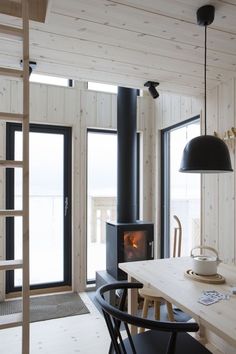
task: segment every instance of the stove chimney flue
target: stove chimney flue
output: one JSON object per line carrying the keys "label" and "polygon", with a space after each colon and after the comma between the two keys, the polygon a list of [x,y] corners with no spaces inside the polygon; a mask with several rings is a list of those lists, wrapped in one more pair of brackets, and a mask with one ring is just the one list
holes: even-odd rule
{"label": "stove chimney flue", "polygon": [[117,180],[118,178],[117,203],[117,221],[120,223],[131,223],[137,221],[137,141],[137,98],[138,90],[122,87],[118,87],[117,106],[117,128],[118,150],[118,173]]}

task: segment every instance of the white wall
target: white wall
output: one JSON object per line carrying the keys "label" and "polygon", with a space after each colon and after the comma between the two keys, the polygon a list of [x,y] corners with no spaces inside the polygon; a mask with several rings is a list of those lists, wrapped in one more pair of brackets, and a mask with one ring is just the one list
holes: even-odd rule
{"label": "white wall", "polygon": [[[84,89],[82,84],[76,83],[75,88],[68,88],[39,84],[31,83],[30,88],[30,121],[40,123],[72,126],[73,134],[73,243],[73,284],[75,290],[83,290],[85,283],[85,266],[86,262],[85,253],[86,223],[86,132],[87,128],[116,129],[116,112],[117,108],[116,95],[112,94],[89,91]],[[149,97],[138,97],[138,130],[142,132],[143,147],[141,164],[143,172],[143,182],[141,186],[141,194],[143,198],[142,212],[144,220],[154,221],[155,217],[154,207],[155,203],[155,162],[155,130],[154,109],[153,100]],[[21,82],[0,79],[0,111],[11,112],[21,112],[22,108],[22,91]],[[0,258],[5,259],[5,246],[4,221],[0,219]],[[0,122],[0,158],[5,159],[5,124]],[[0,207],[4,208],[5,202],[4,196],[5,190],[4,172],[1,168],[0,173]],[[2,271],[0,277],[0,294],[4,297],[4,276]]]}

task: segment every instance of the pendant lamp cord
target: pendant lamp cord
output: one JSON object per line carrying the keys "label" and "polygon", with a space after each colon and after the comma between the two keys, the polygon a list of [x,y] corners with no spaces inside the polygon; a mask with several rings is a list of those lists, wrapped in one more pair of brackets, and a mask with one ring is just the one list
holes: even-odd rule
{"label": "pendant lamp cord", "polygon": [[205,109],[205,135],[207,135],[207,131],[206,116],[207,99],[206,90],[206,67],[207,51],[207,25],[203,26],[205,27],[205,47],[204,64],[204,93]]}

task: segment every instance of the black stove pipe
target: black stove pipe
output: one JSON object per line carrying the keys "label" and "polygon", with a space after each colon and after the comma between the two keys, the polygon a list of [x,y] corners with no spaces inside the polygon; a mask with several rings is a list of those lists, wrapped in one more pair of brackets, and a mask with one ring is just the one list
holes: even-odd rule
{"label": "black stove pipe", "polygon": [[137,208],[137,147],[137,125],[136,121],[137,113],[137,98],[138,90],[122,87],[118,87],[117,106],[117,128],[118,150],[118,168],[117,177],[118,181],[117,200],[117,223],[131,223],[136,222]]}

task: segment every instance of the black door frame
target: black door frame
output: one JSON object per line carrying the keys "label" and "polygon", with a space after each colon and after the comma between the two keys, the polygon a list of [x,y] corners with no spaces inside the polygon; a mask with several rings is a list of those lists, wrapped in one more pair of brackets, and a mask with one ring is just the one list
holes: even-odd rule
{"label": "black door frame", "polygon": [[169,228],[170,212],[170,132],[175,129],[186,125],[195,121],[200,121],[200,116],[198,115],[191,118],[166,128],[161,131],[161,258],[166,258],[170,257],[170,232]]}
{"label": "black door frame", "polygon": [[[72,165],[72,127],[67,127],[38,124],[30,124],[30,132],[62,134],[64,137],[64,174],[63,178],[64,180],[63,184],[64,202],[64,224],[63,228],[64,234],[64,280],[61,282],[56,282],[30,285],[30,289],[41,289],[58,287],[63,286],[71,286],[72,270],[72,253],[71,212]],[[15,131],[22,131],[22,125],[15,123],[7,123],[6,128],[6,160],[14,160],[15,140]],[[8,217],[6,220],[6,260],[14,259],[14,218]],[[6,209],[14,209],[14,169],[6,168]],[[14,286],[14,270],[6,271],[6,293],[16,292],[21,290],[21,287]]]}

